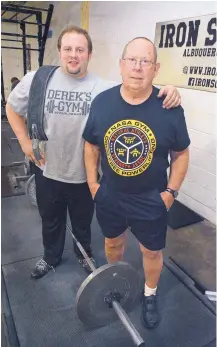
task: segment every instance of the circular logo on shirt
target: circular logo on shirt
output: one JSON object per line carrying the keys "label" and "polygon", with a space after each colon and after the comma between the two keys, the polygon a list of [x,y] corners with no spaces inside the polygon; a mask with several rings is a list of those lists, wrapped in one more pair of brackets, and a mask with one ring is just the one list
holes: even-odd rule
{"label": "circular logo on shirt", "polygon": [[152,131],[145,123],[135,120],[123,120],[116,123],[109,128],[105,135],[104,141],[108,162],[113,171],[122,176],[136,176],[144,172],[148,168],[152,161],[153,157],[153,153],[156,148],[156,140],[154,135]]}

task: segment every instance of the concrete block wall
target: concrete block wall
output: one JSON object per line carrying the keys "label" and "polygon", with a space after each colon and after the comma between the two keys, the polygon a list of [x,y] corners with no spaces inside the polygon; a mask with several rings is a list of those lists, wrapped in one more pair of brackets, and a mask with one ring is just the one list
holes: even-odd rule
{"label": "concrete block wall", "polygon": [[[207,14],[216,13],[216,5],[214,1],[203,1],[199,2],[183,1],[173,1],[169,2],[165,1],[119,2],[100,2],[91,1],[89,4],[89,32],[92,38],[94,47],[92,60],[90,66],[90,70],[95,72],[107,79],[112,80],[121,81],[121,77],[119,71],[119,60],[123,49],[128,41],[137,36],[146,36],[154,41],[156,23],[166,21],[199,16]],[[178,199],[183,203],[216,225],[216,110],[216,94],[202,91],[180,88],[179,89],[182,99],[182,105],[184,109],[189,132],[191,138],[190,155],[190,166],[185,180],[182,186]],[[44,64],[58,64],[58,58],[56,46],[58,36],[62,29],[68,24],[81,25],[81,8],[82,2],[77,1],[69,2],[63,2],[55,1],[53,3],[55,7],[51,24],[51,28],[53,35],[51,39],[48,38],[45,53]]]}

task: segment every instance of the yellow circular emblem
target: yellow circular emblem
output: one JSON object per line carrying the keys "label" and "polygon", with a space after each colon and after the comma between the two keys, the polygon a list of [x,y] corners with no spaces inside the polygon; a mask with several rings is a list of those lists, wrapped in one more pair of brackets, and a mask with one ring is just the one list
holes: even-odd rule
{"label": "yellow circular emblem", "polygon": [[129,177],[136,176],[142,173],[148,168],[152,161],[153,157],[153,153],[156,148],[156,140],[154,135],[151,129],[144,123],[137,120],[123,120],[116,123],[109,128],[104,137],[104,143],[106,151],[108,162],[113,171],[122,176],[127,176]]}

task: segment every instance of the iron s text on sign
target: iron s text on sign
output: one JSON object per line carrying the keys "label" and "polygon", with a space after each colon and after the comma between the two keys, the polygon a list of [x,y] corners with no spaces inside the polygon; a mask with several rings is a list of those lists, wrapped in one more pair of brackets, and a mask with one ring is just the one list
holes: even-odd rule
{"label": "iron s text on sign", "polygon": [[179,87],[202,90],[204,91],[215,92],[217,91],[217,85],[216,74],[217,76],[216,59],[217,51],[216,47],[217,35],[216,37],[217,18],[216,14],[212,14],[199,17],[184,19],[156,24],[155,39],[155,44],[158,54],[158,60],[161,66],[158,75],[153,83],[160,85],[172,84]]}

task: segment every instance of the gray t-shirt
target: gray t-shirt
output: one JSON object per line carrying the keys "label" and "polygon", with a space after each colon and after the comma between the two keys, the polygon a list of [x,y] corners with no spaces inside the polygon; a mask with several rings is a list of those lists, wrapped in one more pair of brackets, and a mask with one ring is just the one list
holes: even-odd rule
{"label": "gray t-shirt", "polygon": [[[68,183],[81,183],[86,182],[86,175],[84,163],[83,150],[84,142],[82,134],[87,121],[92,100],[100,93],[105,90],[117,85],[117,82],[108,81],[104,80],[98,76],[89,73],[82,79],[76,79],[64,73],[62,69],[58,68],[54,73],[49,82],[47,87],[44,111],[44,129],[48,140],[44,144],[46,160],[46,164],[43,168],[43,175],[49,178]],[[26,115],[27,111],[29,91],[35,71],[26,74],[14,90],[9,94],[8,102],[16,113],[22,116]]]}

